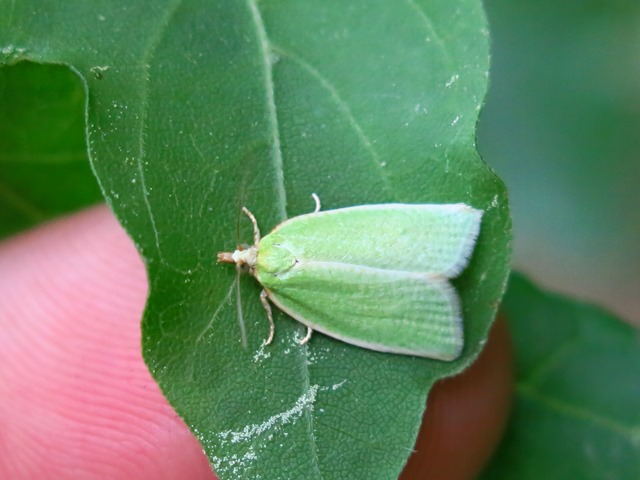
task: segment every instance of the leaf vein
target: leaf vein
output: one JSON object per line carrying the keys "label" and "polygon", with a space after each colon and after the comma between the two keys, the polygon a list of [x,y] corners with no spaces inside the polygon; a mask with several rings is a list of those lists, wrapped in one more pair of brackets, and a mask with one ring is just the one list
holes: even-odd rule
{"label": "leaf vein", "polygon": [[523,397],[528,398],[541,404],[551,410],[561,413],[579,420],[587,421],[627,438],[633,443],[640,443],[640,428],[636,426],[630,428],[619,422],[598,414],[591,410],[585,408],[581,408],[543,393],[536,389],[528,385],[518,384],[516,388],[517,393]]}
{"label": "leaf vein", "polygon": [[345,100],[344,101],[335,86],[319,71],[305,60],[277,45],[272,45],[272,50],[281,55],[289,58],[293,61],[298,64],[314,78],[318,81],[323,88],[328,91],[331,97],[336,103],[340,111],[353,129],[356,135],[368,153],[374,165],[378,170],[383,180],[388,191],[392,191],[388,180],[388,176],[384,169],[385,162],[381,161],[380,157],[374,147],[372,142],[356,119],[353,113]]}
{"label": "leaf vein", "polygon": [[544,380],[545,376],[557,365],[572,352],[572,350],[580,345],[580,335],[576,335],[575,337],[562,343],[558,348],[551,352],[533,368],[523,380],[519,384],[524,387],[528,388]]}
{"label": "leaf vein", "polygon": [[150,76],[149,74],[150,66],[156,51],[173,18],[178,9],[182,5],[182,0],[175,0],[171,6],[167,10],[155,33],[151,38],[145,50],[145,53],[142,58],[141,65],[145,76],[142,88],[142,96],[138,143],[138,155],[136,155],[136,163],[142,191],[142,196],[154,236],[155,245],[159,257],[162,263],[166,264],[162,252],[159,232],[149,198],[149,191],[147,187],[143,165],[143,159],[146,155],[145,148],[145,133],[148,115],[149,89]]}
{"label": "leaf vein", "polygon": [[430,18],[425,11],[423,7],[414,0],[404,0],[419,16],[428,32],[433,35],[435,41],[442,52],[444,58],[448,66],[452,66],[453,62],[445,43],[435,28]]}
{"label": "leaf vein", "polygon": [[275,90],[270,53],[271,48],[263,20],[255,0],[247,0],[256,29],[257,36],[260,43],[262,57],[264,68],[264,76],[267,110],[271,129],[270,133],[272,138],[272,159],[276,177],[276,188],[278,197],[279,215],[280,219],[284,220],[288,218],[286,210],[286,194],[284,186],[284,175],[283,162],[275,96]]}
{"label": "leaf vein", "polygon": [[[280,136],[275,97],[275,91],[270,53],[271,48],[263,20],[255,0],[247,0],[257,32],[263,58],[267,109],[271,126],[272,146],[272,156],[276,177],[276,185],[280,208],[279,215],[283,221],[288,217],[286,210],[286,194],[284,186],[284,175]],[[322,478],[319,465],[315,435],[313,428],[313,415],[311,409],[305,409],[304,416],[307,422],[310,439],[310,447],[316,473]],[[311,385],[310,376],[306,354],[302,353],[302,347],[299,352],[304,355],[305,361],[301,362],[304,392],[308,391]]]}

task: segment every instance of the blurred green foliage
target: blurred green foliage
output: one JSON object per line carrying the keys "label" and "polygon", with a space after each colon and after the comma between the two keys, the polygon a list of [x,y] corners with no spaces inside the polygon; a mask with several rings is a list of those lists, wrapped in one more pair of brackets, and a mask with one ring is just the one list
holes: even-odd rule
{"label": "blurred green foliage", "polygon": [[515,366],[516,382],[513,410],[501,445],[481,478],[485,480],[566,480],[600,480],[604,479],[629,480],[640,478],[640,445],[639,439],[640,415],[638,402],[640,392],[640,337],[637,330],[602,309],[542,290],[520,275],[513,274],[503,304],[503,311],[507,317],[516,352]]}
{"label": "blurred green foliage", "polygon": [[478,134],[479,149],[487,162],[495,168],[508,185],[514,220],[516,267],[525,270],[546,285],[603,303],[633,320],[640,321],[640,191],[637,183],[640,178],[640,2],[630,0],[565,2],[530,0],[515,2],[504,0],[486,0],[492,37],[492,64],[489,96],[481,116]]}
{"label": "blurred green foliage", "polygon": [[84,115],[85,93],[79,78],[66,67],[22,62],[10,67],[0,68],[0,238],[29,227],[60,214],[100,201],[102,196],[89,165],[85,140]]}

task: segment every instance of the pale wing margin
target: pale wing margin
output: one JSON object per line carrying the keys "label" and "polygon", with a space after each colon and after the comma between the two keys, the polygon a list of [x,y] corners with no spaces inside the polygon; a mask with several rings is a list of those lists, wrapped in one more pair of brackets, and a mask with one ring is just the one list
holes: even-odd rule
{"label": "pale wing margin", "polygon": [[379,351],[406,354],[451,361],[460,355],[463,345],[463,329],[458,296],[452,286],[444,279],[411,272],[391,271],[359,266],[322,262],[307,262],[298,264],[283,276],[282,288],[267,289],[270,300],[279,308],[297,320],[313,329],[348,343]]}
{"label": "pale wing margin", "polygon": [[377,268],[427,273],[454,279],[467,265],[478,236],[483,212],[466,205],[460,204],[391,204],[358,206],[298,216],[283,222],[272,233],[277,235],[281,244],[289,250],[299,259],[360,265]]}

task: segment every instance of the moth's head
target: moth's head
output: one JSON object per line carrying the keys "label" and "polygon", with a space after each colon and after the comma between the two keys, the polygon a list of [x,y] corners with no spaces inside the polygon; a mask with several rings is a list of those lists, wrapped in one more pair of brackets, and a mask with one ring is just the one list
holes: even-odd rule
{"label": "moth's head", "polygon": [[234,252],[221,252],[217,254],[218,263],[233,263],[240,267],[247,265],[251,270],[257,265],[257,248],[254,246],[250,247],[239,245]]}

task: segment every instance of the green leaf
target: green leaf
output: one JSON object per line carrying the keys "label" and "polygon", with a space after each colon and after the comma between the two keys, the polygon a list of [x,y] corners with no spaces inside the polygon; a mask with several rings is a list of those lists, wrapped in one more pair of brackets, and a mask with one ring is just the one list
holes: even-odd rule
{"label": "green leaf", "polygon": [[81,82],[69,69],[62,66],[44,65],[23,62],[16,65],[0,69],[0,237],[8,235],[58,215],[99,201],[102,197],[89,165],[84,130],[84,107],[85,97]]}
{"label": "green leaf", "polygon": [[[504,289],[510,257],[510,219],[504,186],[474,151],[475,123],[487,88],[488,42],[485,18],[479,1],[368,1],[310,3],[302,0],[279,2],[186,1],[90,3],[69,0],[54,9],[33,0],[0,4],[8,14],[0,19],[0,46],[9,58],[68,64],[82,77],[89,95],[87,115],[91,161],[106,198],[146,260],[151,291],[143,323],[144,357],[167,398],[196,434],[221,479],[253,478],[395,478],[412,449],[431,384],[468,366],[480,352]],[[239,281],[249,348],[243,348],[237,317],[235,272],[215,263],[215,254],[251,240],[251,226],[240,212],[242,204],[252,209],[265,232],[285,218],[313,210],[312,191],[321,197],[325,209],[362,204],[390,202],[433,203],[465,202],[485,211],[479,240],[470,266],[455,283],[464,304],[465,348],[462,357],[451,363],[372,352],[315,334],[308,346],[299,346],[304,327],[277,311],[275,344],[263,347],[269,326],[258,296],[260,289],[250,277]]]}
{"label": "green leaf", "polygon": [[504,302],[504,312],[509,321],[516,351],[516,400],[511,420],[501,446],[483,477],[491,480],[504,479],[636,479],[640,477],[640,373],[640,336],[637,330],[598,308],[541,291],[521,276],[513,275]]}

